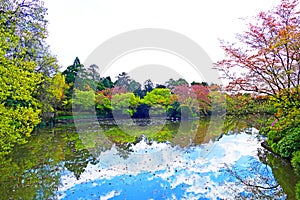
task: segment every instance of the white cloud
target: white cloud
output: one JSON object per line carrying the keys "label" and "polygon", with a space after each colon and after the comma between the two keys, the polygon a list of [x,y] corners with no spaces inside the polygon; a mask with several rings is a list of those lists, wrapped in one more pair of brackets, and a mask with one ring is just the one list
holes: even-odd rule
{"label": "white cloud", "polygon": [[[59,190],[62,194],[69,189],[76,185],[92,181],[101,180],[105,181],[110,180],[117,176],[124,175],[131,175],[136,176],[145,172],[150,172],[155,173],[155,178],[160,178],[170,183],[172,189],[183,184],[187,185],[185,189],[186,196],[192,199],[197,197],[201,194],[206,194],[206,196],[214,198],[217,196],[221,198],[230,198],[231,193],[227,188],[231,188],[237,191],[241,191],[244,189],[224,180],[219,180],[223,183],[220,185],[212,179],[211,174],[215,177],[224,176],[220,170],[225,167],[224,163],[230,166],[244,156],[252,155],[253,157],[257,156],[257,149],[260,145],[258,141],[253,136],[245,134],[240,134],[231,136],[225,136],[219,141],[215,142],[216,144],[208,157],[203,158],[200,153],[203,149],[203,145],[196,146],[195,148],[191,148],[189,152],[184,152],[177,147],[171,147],[170,145],[162,143],[154,143],[150,146],[143,141],[137,144],[132,147],[132,152],[127,159],[122,159],[117,153],[115,147],[110,150],[102,153],[98,159],[102,162],[96,165],[88,164],[87,168],[81,175],[79,181],[69,174],[62,176],[62,184]],[[114,191],[104,196],[110,199],[112,194],[117,195]],[[219,155],[222,148],[225,156]],[[191,156],[195,151],[197,156]],[[149,178],[148,181],[154,180]]]}
{"label": "white cloud", "polygon": [[100,196],[100,200],[108,200],[112,198],[120,195],[122,193],[119,191],[112,191],[110,192],[104,196]]}

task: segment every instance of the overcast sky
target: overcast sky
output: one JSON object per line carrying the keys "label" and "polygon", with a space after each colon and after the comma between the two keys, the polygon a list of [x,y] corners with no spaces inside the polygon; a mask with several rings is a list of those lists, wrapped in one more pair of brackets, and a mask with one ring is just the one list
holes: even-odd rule
{"label": "overcast sky", "polygon": [[[160,28],[175,31],[182,34],[191,39],[200,45],[214,62],[223,57],[223,52],[220,48],[218,39],[224,39],[232,42],[236,33],[240,33],[245,27],[245,22],[240,18],[250,17],[256,15],[259,11],[272,8],[279,0],[218,0],[202,1],[204,0],[153,0],[149,1],[143,0],[64,0],[45,0],[45,4],[48,9],[48,16],[49,24],[48,29],[49,33],[48,42],[54,55],[56,55],[63,70],[72,63],[77,55],[83,64],[86,58],[90,55],[92,51],[104,42],[114,36],[124,32],[142,28]],[[157,58],[155,64],[159,64]],[[150,63],[143,63],[146,65]]]}

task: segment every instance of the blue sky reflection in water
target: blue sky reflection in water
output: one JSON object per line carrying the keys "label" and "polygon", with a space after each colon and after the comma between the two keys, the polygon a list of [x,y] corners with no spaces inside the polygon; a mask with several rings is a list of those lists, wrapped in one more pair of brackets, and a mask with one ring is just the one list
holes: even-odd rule
{"label": "blue sky reflection in water", "polygon": [[[115,147],[110,150],[101,153],[99,157],[99,163],[95,165],[89,163],[84,173],[80,177],[78,181],[71,171],[66,171],[61,177],[62,183],[58,190],[57,197],[60,199],[174,199],[232,199],[236,196],[250,198],[277,195],[277,199],[285,199],[285,196],[278,196],[278,192],[282,190],[280,186],[276,187],[277,183],[269,166],[261,162],[257,154],[260,147],[260,142],[252,135],[244,133],[224,136],[218,141],[186,148],[174,147],[167,143],[159,143],[153,142],[150,146],[144,140],[131,147],[132,152],[126,159],[122,158]],[[213,148],[206,147],[213,144]]]}

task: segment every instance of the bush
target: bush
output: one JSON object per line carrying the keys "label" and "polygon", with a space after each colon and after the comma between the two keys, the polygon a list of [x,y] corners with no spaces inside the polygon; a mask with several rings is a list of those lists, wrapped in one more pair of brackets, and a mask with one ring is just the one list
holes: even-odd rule
{"label": "bush", "polygon": [[[300,175],[300,110],[297,108],[290,108],[292,109],[285,110],[285,112],[280,113],[280,109],[278,115],[278,122],[276,119],[268,129],[268,138],[267,142],[271,147],[274,152],[278,153],[281,157],[291,158],[291,162],[296,174]],[[300,200],[300,181],[296,186],[296,198]]]}
{"label": "bush", "polygon": [[300,151],[299,149],[296,153],[295,152],[291,161],[293,167],[294,167],[296,174],[300,176]]}
{"label": "bush", "polygon": [[291,158],[293,154],[294,153],[298,150],[300,149],[300,110],[296,108],[292,109],[290,109],[288,114],[279,114],[278,121],[274,121],[269,129],[267,142],[271,147],[273,151],[277,153],[283,157]]}
{"label": "bush", "polygon": [[296,186],[296,199],[300,200],[300,181]]}
{"label": "bush", "polygon": [[[294,167],[296,174],[300,176],[300,150],[299,150],[293,154],[293,157],[291,161],[293,167]],[[300,200],[300,180],[296,186],[296,199]]]}

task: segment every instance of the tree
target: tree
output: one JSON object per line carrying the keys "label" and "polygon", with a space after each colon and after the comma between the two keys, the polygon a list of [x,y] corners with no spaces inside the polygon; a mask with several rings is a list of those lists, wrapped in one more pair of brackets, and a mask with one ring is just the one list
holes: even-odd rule
{"label": "tree", "polygon": [[19,56],[13,53],[16,52],[24,51],[23,57],[26,59],[35,60],[36,64],[35,71],[47,76],[52,76],[56,71],[57,67],[56,59],[51,54],[48,46],[45,40],[47,36],[47,32],[46,28],[48,23],[45,17],[47,14],[47,8],[44,7],[43,1],[39,0],[2,0],[0,6],[0,15],[4,14],[8,16],[4,25],[9,29],[14,29],[14,33],[19,37],[19,44],[13,48],[10,49],[10,56],[19,57]]}
{"label": "tree", "polygon": [[204,115],[208,115],[210,113],[211,109],[211,100],[209,98],[209,94],[210,92],[208,87],[207,86],[199,85],[193,85],[191,87],[198,101],[198,110]]}
{"label": "tree", "polygon": [[87,85],[93,89],[95,91],[97,90],[99,82],[102,80],[99,73],[99,67],[97,65],[93,64],[94,65],[90,65],[88,68],[84,68],[82,72],[81,71],[82,76],[79,78],[84,78],[84,84],[82,85]]}
{"label": "tree", "polygon": [[172,79],[170,79],[165,83],[166,87],[172,90],[175,86],[183,85],[187,85],[187,86],[189,85],[187,81],[185,79],[181,78],[180,78],[177,80],[175,80],[171,78]]}
{"label": "tree", "polygon": [[[261,12],[256,16],[255,21],[249,24],[248,31],[238,36],[239,44],[227,44],[222,41],[222,47],[226,54],[226,58],[216,63],[215,67],[223,73],[223,77],[230,80],[230,82],[226,89],[237,91],[243,91],[269,95],[281,101],[285,101],[291,105],[295,105],[295,101],[299,101],[300,89],[300,29],[299,22],[300,18],[297,0],[281,0],[281,4],[269,11]],[[235,73],[238,69],[243,71],[240,76]],[[290,90],[295,90],[295,95],[290,94]]]}
{"label": "tree", "polygon": [[132,93],[138,94],[141,90],[141,84],[138,82],[134,80],[133,80],[129,83],[128,87],[128,91],[130,92],[134,92]]}
{"label": "tree", "polygon": [[178,85],[173,88],[172,92],[175,96],[176,97],[176,101],[180,103],[180,107],[179,107],[181,114],[181,118],[186,118],[194,116],[197,116],[198,111],[198,103],[197,98],[192,88],[187,85]]}
{"label": "tree", "polygon": [[143,102],[144,103],[148,105],[153,106],[157,104],[164,105],[162,106],[166,107],[171,103],[172,95],[170,89],[159,88],[155,88],[144,97]]}
{"label": "tree", "polygon": [[107,88],[108,89],[101,90],[103,91],[98,91],[95,96],[95,100],[97,115],[100,117],[112,117],[112,115],[111,110],[112,112],[111,99],[112,97],[111,90]]}
{"label": "tree", "polygon": [[172,96],[170,89],[164,88],[156,88],[149,92],[147,93],[145,97],[141,100],[141,103],[145,104],[151,107],[150,113],[160,116],[165,114],[166,113],[168,108],[173,102]]}
{"label": "tree", "polygon": [[51,79],[51,83],[49,87],[49,91],[53,99],[52,105],[55,110],[60,109],[62,109],[62,103],[66,98],[65,91],[67,91],[70,87],[65,81],[65,76],[61,74],[63,73],[58,73]]}
{"label": "tree", "polygon": [[100,80],[97,85],[96,89],[97,91],[101,91],[106,89],[109,88],[113,88],[114,86],[114,84],[111,80],[110,76],[104,78],[100,78]]}
{"label": "tree", "polygon": [[75,98],[73,98],[73,104],[77,110],[78,108],[80,112],[81,111],[85,111],[92,110],[95,108],[95,94],[93,90],[86,91],[82,91],[77,89],[75,89]]}
{"label": "tree", "polygon": [[[281,3],[273,9],[265,12],[260,12],[256,17],[254,22],[249,24],[248,31],[238,37],[239,41],[239,45],[221,43],[226,54],[226,58],[216,63],[215,68],[223,72],[224,78],[231,80],[226,89],[234,91],[241,91],[270,96],[275,100],[275,105],[279,108],[276,115],[278,122],[274,121],[270,127],[265,130],[268,136],[268,143],[273,151],[278,153],[283,157],[291,157],[293,161],[297,160],[297,152],[300,146],[298,120],[300,104],[300,28],[299,24],[300,20],[300,16],[298,0],[281,0]],[[239,76],[233,72],[238,70],[243,72]]]}
{"label": "tree", "polygon": [[[51,79],[58,70],[58,66],[56,58],[52,55],[46,42],[47,34],[47,25],[48,23],[46,19],[47,11],[42,0],[2,0],[0,4],[0,16],[6,16],[5,21],[2,25],[6,28],[12,30],[19,39],[18,44],[8,50],[6,56],[12,59],[22,59],[36,62],[34,71],[42,75],[37,91],[34,95],[38,100],[42,101],[42,110],[45,112],[52,109],[51,103],[53,99],[48,89],[51,84]],[[16,54],[16,52],[24,52],[21,54]]]}
{"label": "tree", "polygon": [[100,81],[101,78],[99,72],[99,67],[97,65],[93,64],[91,65],[86,69],[88,78],[91,80],[96,81]]}
{"label": "tree", "polygon": [[[18,24],[13,21],[12,19],[18,20],[13,10],[10,11],[4,10],[3,6],[7,6],[10,2],[6,1],[1,6],[0,11],[1,15],[0,20],[0,155],[9,153],[11,151],[15,144],[22,144],[26,142],[26,138],[29,137],[35,125],[36,125],[40,122],[39,115],[41,111],[40,109],[41,105],[38,100],[34,97],[37,91],[37,87],[42,81],[42,74],[35,72],[37,65],[34,58],[27,57],[26,47],[21,46],[22,37],[16,33],[18,33]],[[27,37],[31,37],[31,33],[29,29]]]}
{"label": "tree", "polygon": [[154,88],[154,86],[153,82],[149,79],[145,81],[143,85],[146,92],[147,94],[147,92],[151,92]]}
{"label": "tree", "polygon": [[80,71],[84,70],[83,69],[83,65],[80,64],[80,61],[78,57],[76,57],[73,63],[73,65],[70,65],[64,72],[63,70],[63,75],[66,76],[66,82],[69,84],[74,84],[75,82],[75,80]]}
{"label": "tree", "polygon": [[140,98],[135,96],[134,93],[128,92],[129,93],[125,93],[117,94],[113,95],[111,103],[112,109],[113,111],[114,109],[115,114],[118,114],[119,116],[128,115],[132,116],[136,110],[139,104],[140,100]]}
{"label": "tree", "polygon": [[80,58],[76,57],[73,63],[73,65],[68,66],[66,70],[62,73],[66,78],[66,83],[70,85],[70,88],[66,91],[66,95],[70,100],[76,88],[77,90],[86,91],[93,90],[95,91],[100,89],[101,87],[102,89],[101,84],[99,86],[99,81],[101,81],[100,76],[97,71],[98,67],[96,65],[92,65],[88,68],[86,69],[83,64],[81,64],[79,59]]}
{"label": "tree", "polygon": [[125,72],[123,72],[116,77],[117,79],[114,84],[118,86],[121,86],[126,88],[127,90],[129,86],[132,81],[133,80],[129,78],[131,77]]}

